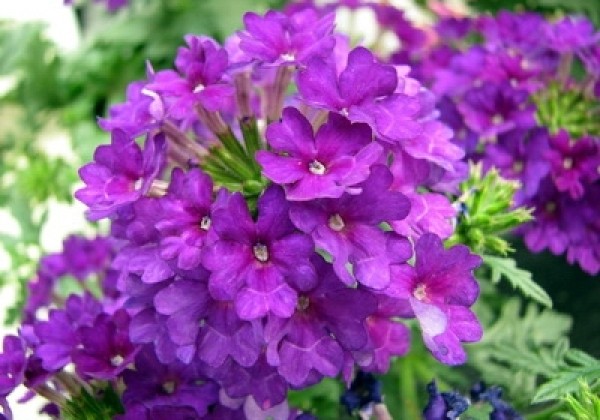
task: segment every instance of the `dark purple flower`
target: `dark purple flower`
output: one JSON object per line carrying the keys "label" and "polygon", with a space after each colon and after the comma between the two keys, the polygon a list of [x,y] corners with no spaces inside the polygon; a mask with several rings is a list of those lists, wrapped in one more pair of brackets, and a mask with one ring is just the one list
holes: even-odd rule
{"label": "dark purple flower", "polygon": [[119,130],[113,130],[111,144],[98,147],[94,155],[94,162],[87,164],[80,169],[79,173],[86,186],[75,193],[75,197],[88,206],[87,216],[93,221],[113,215],[116,210],[135,201],[150,190],[153,181],[159,175],[163,164],[166,144],[163,136],[148,136],[143,152],[133,138]]}
{"label": "dark purple flower", "polygon": [[268,342],[267,351],[267,362],[277,368],[279,373],[294,387],[305,387],[320,381],[323,376],[334,377],[341,371],[344,358],[344,352],[361,349],[366,346],[368,338],[365,326],[365,319],[376,310],[376,299],[364,290],[349,288],[340,282],[329,265],[319,257],[312,260],[318,271],[319,285],[301,292],[295,312],[289,319],[269,318],[264,333]]}
{"label": "dark purple flower", "polygon": [[[408,200],[402,193],[390,191],[392,176],[388,169],[381,165],[372,166],[370,178],[358,186],[362,189],[361,194],[355,195],[346,194],[338,199],[321,199],[303,203],[294,203],[291,208],[290,215],[293,222],[300,230],[311,235],[317,247],[322,249],[331,255],[336,273],[345,284],[352,284],[356,281],[366,286],[376,289],[386,288],[390,280],[389,266],[398,257],[387,251],[392,239],[388,238],[380,228],[380,223],[401,220],[408,214],[409,208]],[[348,264],[351,265],[353,273],[348,270]]]}
{"label": "dark purple flower", "polygon": [[123,376],[126,386],[126,390],[123,395],[123,401],[126,408],[124,419],[149,419],[204,418],[208,413],[210,406],[218,402],[218,387],[213,381],[207,381],[197,366],[179,363],[163,364],[157,359],[152,349],[146,347],[137,356],[135,360],[135,370],[127,370]]}
{"label": "dark purple flower", "polygon": [[416,263],[414,268],[408,265],[397,265],[392,268],[392,283],[386,293],[394,297],[408,300],[414,314],[421,326],[424,342],[438,360],[451,365],[465,363],[466,353],[460,345],[462,341],[468,342],[477,341],[482,337],[482,329],[474,314],[469,309],[479,295],[479,288],[472,271],[481,263],[481,258],[471,253],[466,246],[458,245],[445,251],[441,240],[435,234],[425,234],[418,239],[415,246]]}
{"label": "dark purple flower", "polygon": [[315,135],[308,120],[296,108],[285,108],[281,122],[272,124],[268,127],[266,136],[272,151],[261,151],[257,153],[257,160],[263,167],[263,174],[271,180],[286,187],[286,198],[292,201],[303,201],[326,197],[335,198],[339,197],[345,192],[355,193],[359,190],[354,187],[368,177],[371,165],[375,163],[383,152],[382,147],[372,141],[372,134],[370,128],[363,124],[352,124],[344,117],[331,113],[328,122],[322,126]]}
{"label": "dark purple flower", "polygon": [[246,202],[240,194],[233,194],[226,205],[213,213],[213,225],[218,238],[206,251],[203,257],[203,265],[211,271],[208,285],[211,295],[218,300],[234,300],[240,318],[250,320],[272,313],[281,317],[290,317],[296,304],[297,295],[287,282],[300,278],[314,278],[314,270],[308,258],[314,253],[314,246],[309,237],[295,230],[287,215],[288,209],[283,190],[274,186],[266,190],[258,202],[258,218],[256,224],[252,221]]}
{"label": "dark purple flower", "polygon": [[132,136],[138,136],[160,126],[166,118],[166,107],[167,105],[157,93],[147,88],[147,85],[157,79],[161,79],[169,75],[177,75],[172,71],[164,71],[156,73],[150,64],[147,62],[147,80],[130,83],[127,88],[126,97],[126,102],[111,106],[109,110],[109,118],[99,118],[98,123],[101,128],[106,131],[121,130]]}
{"label": "dark purple flower", "polygon": [[524,129],[531,128],[535,125],[534,110],[533,106],[528,103],[529,96],[527,92],[515,89],[507,85],[497,85],[486,83],[467,92],[462,102],[457,105],[463,115],[467,126],[483,137],[491,137],[516,128]]}
{"label": "dark purple flower", "polygon": [[557,189],[562,192],[568,192],[572,198],[576,200],[581,198],[584,194],[585,190],[585,184],[593,182],[600,178],[600,149],[597,139],[588,136],[577,139],[572,139],[565,129],[555,135],[550,137],[550,149],[546,151],[544,156],[549,162],[551,166],[551,174]]}
{"label": "dark purple flower", "polygon": [[433,381],[427,385],[427,391],[429,395],[429,401],[423,412],[424,418],[426,420],[451,420],[458,419],[460,415],[468,409],[469,405],[469,401],[457,392],[445,392],[439,393],[435,381]]}
{"label": "dark purple flower", "polygon": [[80,340],[80,344],[75,350],[72,357],[77,373],[84,379],[90,378],[102,380],[113,380],[133,361],[137,350],[131,343],[129,337],[129,329],[130,317],[123,308],[111,315],[102,313],[97,317],[92,326],[84,326],[77,330]]}
{"label": "dark purple flower", "polygon": [[340,403],[345,406],[350,415],[356,410],[367,408],[370,404],[382,402],[382,384],[381,380],[377,379],[373,374],[364,372],[359,370],[351,383],[350,388],[345,391],[340,398]]}
{"label": "dark purple flower", "polygon": [[548,175],[550,168],[546,155],[548,150],[548,132],[544,129],[535,129],[531,130],[512,130],[499,136],[497,143],[490,144],[486,147],[483,161],[485,166],[498,168],[503,177],[520,181],[522,187],[517,193],[515,199],[517,203],[522,203],[526,199],[534,196],[538,190],[541,180]]}
{"label": "dark purple flower", "polygon": [[224,365],[216,374],[218,381],[229,398],[243,398],[251,396],[261,410],[266,410],[281,403],[285,400],[288,389],[288,385],[285,379],[278,373],[277,369],[268,364],[266,358],[263,353],[253,366],[245,368],[236,363],[230,359]]}
{"label": "dark purple flower", "polygon": [[307,67],[298,74],[298,87],[303,99],[312,105],[333,111],[345,113],[350,112],[355,107],[372,102],[377,98],[386,97],[394,93],[398,84],[398,76],[393,66],[381,64],[367,48],[357,47],[348,56],[346,68],[338,74],[334,63],[317,58],[310,61]]}

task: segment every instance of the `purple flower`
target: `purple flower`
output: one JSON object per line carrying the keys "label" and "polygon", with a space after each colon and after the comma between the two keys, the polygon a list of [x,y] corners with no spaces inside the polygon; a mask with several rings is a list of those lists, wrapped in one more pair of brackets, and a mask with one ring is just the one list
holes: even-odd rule
{"label": "purple flower", "polygon": [[522,187],[517,193],[515,199],[520,204],[526,199],[534,196],[538,190],[540,182],[548,175],[550,168],[546,155],[548,148],[548,135],[546,129],[534,129],[532,130],[512,130],[499,136],[497,143],[488,145],[485,150],[484,164],[488,167],[497,167],[503,177],[520,181]]}
{"label": "purple flower", "polygon": [[593,23],[587,18],[580,16],[566,16],[557,22],[546,26],[546,31],[545,35],[548,41],[548,47],[560,53],[576,52],[597,42],[600,38],[600,33],[595,31]]}
{"label": "purple flower", "polygon": [[23,340],[19,337],[11,335],[6,335],[3,340],[3,348],[0,354],[0,398],[4,399],[19,385],[24,381],[25,368],[26,364],[25,347]]}
{"label": "purple flower", "polygon": [[252,221],[246,202],[240,194],[233,194],[226,205],[213,213],[213,224],[218,240],[208,248],[203,256],[203,265],[212,272],[208,282],[211,295],[218,300],[234,300],[238,314],[243,319],[252,320],[271,313],[281,317],[290,317],[296,304],[297,294],[287,283],[296,279],[314,279],[314,270],[308,258],[314,253],[314,246],[309,237],[295,230],[287,215],[288,205],[280,188],[273,186],[265,191],[258,201],[258,218],[256,224]]}
{"label": "purple flower", "polygon": [[106,131],[121,130],[132,136],[137,136],[142,134],[161,125],[166,117],[166,105],[162,98],[155,92],[146,87],[156,79],[160,79],[168,75],[174,75],[173,71],[155,72],[151,65],[147,62],[147,81],[138,81],[128,84],[125,102],[111,106],[109,110],[109,118],[99,118],[98,123],[101,128]]}
{"label": "purple flower", "polygon": [[185,174],[181,169],[177,168],[172,173],[170,185],[166,196],[161,201],[161,220],[155,225],[162,237],[160,254],[163,259],[168,260],[176,259],[178,267],[185,270],[190,270],[198,267],[201,261],[201,253],[204,245],[209,242],[212,234],[211,225],[211,218],[213,187],[212,179],[200,170],[194,169]]}
{"label": "purple flower", "polygon": [[514,48],[532,54],[538,54],[547,46],[548,42],[546,36],[548,24],[542,15],[533,12],[517,13],[502,10],[495,16],[491,16],[485,15],[479,18],[476,25],[484,36],[489,47],[493,49]]}
{"label": "purple flower", "polygon": [[427,385],[427,391],[429,395],[429,401],[423,412],[424,420],[444,420],[449,419],[451,420],[458,419],[460,415],[468,409],[469,401],[457,392],[445,392],[439,393],[435,381],[433,381]]}
{"label": "purple flower", "polygon": [[263,353],[254,365],[247,368],[243,367],[229,359],[223,367],[216,373],[218,381],[229,398],[243,398],[251,396],[261,410],[266,410],[279,404],[285,400],[288,389],[288,385],[285,379],[278,373],[277,369],[271,366],[267,362],[266,358]]}
{"label": "purple flower", "polygon": [[497,85],[486,83],[467,92],[463,102],[459,103],[458,107],[464,117],[467,126],[483,137],[489,137],[506,132],[512,129],[519,128],[524,129],[531,128],[535,125],[534,110],[533,106],[528,104],[528,92],[514,89],[508,85]]}
{"label": "purple flower", "polygon": [[89,274],[99,271],[107,266],[112,256],[112,247],[106,238],[99,237],[92,239],[88,239],[80,236],[70,235],[63,243],[63,254],[69,273],[78,279],[83,281]]}
{"label": "purple flower", "polygon": [[126,410],[123,420],[146,419],[203,418],[208,414],[209,407],[218,402],[218,387],[214,382],[206,380],[198,366],[185,365],[181,363],[164,364],[159,361],[151,348],[146,347],[135,357],[135,370],[127,370],[123,376],[126,386],[126,390],[123,395],[123,400]]}
{"label": "purple flower", "polygon": [[337,198],[345,192],[356,193],[358,188],[352,188],[366,179],[369,175],[370,167],[381,156],[383,149],[376,143],[372,142],[371,130],[365,124],[352,124],[344,117],[331,113],[328,122],[321,127],[315,135],[308,120],[296,108],[285,108],[282,121],[269,125],[266,136],[272,151],[258,151],[256,158],[263,167],[263,174],[272,181],[285,186],[287,199],[293,201],[303,201],[326,197]]}
{"label": "purple flower", "polygon": [[585,190],[585,184],[593,182],[600,178],[600,150],[597,139],[588,136],[575,140],[571,139],[566,130],[562,130],[555,135],[550,137],[550,150],[547,150],[544,157],[550,162],[552,178],[558,190],[562,192],[568,192],[572,198],[576,200],[581,198],[584,194]]}
{"label": "purple flower", "polygon": [[323,376],[334,377],[341,371],[345,352],[361,349],[367,345],[368,338],[365,323],[366,318],[376,310],[376,299],[364,290],[349,288],[340,282],[328,263],[317,256],[313,261],[318,270],[319,284],[308,290],[299,292],[298,304],[293,315],[287,319],[269,318],[265,330],[265,336],[268,342],[267,351],[267,360],[270,365],[277,366],[278,372],[294,387],[305,387],[320,381]]}
{"label": "purple flower", "polygon": [[466,354],[460,345],[461,341],[478,341],[482,335],[482,329],[474,314],[468,309],[476,300],[479,292],[479,288],[472,271],[481,263],[481,258],[471,253],[466,246],[458,245],[445,250],[440,239],[435,234],[425,234],[418,239],[415,246],[416,263],[414,268],[408,265],[397,265],[392,268],[393,283],[387,293],[401,299],[407,299],[421,327],[424,341],[435,357],[444,363],[452,365],[466,362]]}
{"label": "purple flower", "polygon": [[224,78],[224,74],[229,65],[227,52],[209,37],[189,35],[185,37],[188,48],[180,47],[175,62],[176,67],[183,77],[174,72],[164,72],[157,74],[154,78],[146,87],[147,91],[155,92],[169,104],[168,113],[174,118],[182,120],[195,117],[195,106],[198,105],[210,111],[227,110],[231,108],[233,103],[234,88]]}
{"label": "purple flower", "polygon": [[72,360],[72,353],[80,343],[80,338],[77,332],[79,327],[92,326],[96,317],[102,310],[100,303],[93,297],[87,293],[83,297],[72,295],[68,298],[64,310],[54,309],[50,310],[47,321],[41,321],[34,324],[34,332],[39,342],[36,346],[34,354],[42,360],[42,365],[45,370],[54,371],[61,369]]}
{"label": "purple flower", "polygon": [[[360,185],[362,192],[357,195],[344,195],[338,199],[320,199],[309,202],[292,204],[290,215],[293,222],[300,230],[311,235],[317,247],[322,249],[331,255],[336,273],[345,284],[352,284],[356,281],[368,287],[379,289],[385,288],[390,281],[389,266],[397,257],[388,251],[388,246],[394,243],[394,239],[387,236],[379,227],[381,223],[402,220],[409,212],[409,202],[403,194],[389,190],[392,180],[392,175],[386,167],[379,165],[372,167],[370,177]],[[353,273],[348,272],[348,264],[351,265]]]}
{"label": "purple flower", "polygon": [[334,14],[329,14],[319,18],[315,10],[307,9],[288,16],[280,12],[270,11],[263,17],[251,12],[244,15],[245,30],[238,33],[240,40],[239,48],[246,53],[249,58],[272,64],[291,63],[305,64],[310,59],[316,57],[328,57],[336,44],[333,36],[334,20]]}
{"label": "purple flower", "polygon": [[99,146],[96,150],[93,163],[88,163],[80,169],[79,173],[86,186],[75,193],[75,197],[81,201],[89,207],[87,214],[91,220],[96,220],[113,215],[116,210],[135,201],[150,190],[152,183],[162,169],[166,144],[163,136],[148,136],[143,152],[133,139],[124,132],[116,129],[112,133],[112,140],[110,145]]}
{"label": "purple flower", "polygon": [[299,72],[297,79],[298,87],[303,99],[311,105],[342,113],[350,113],[354,108],[372,102],[377,98],[392,95],[395,91],[398,84],[398,77],[395,70],[392,66],[381,64],[367,48],[357,47],[348,56],[346,68],[338,74],[334,64],[323,59],[316,58],[310,61],[305,69]]}
{"label": "purple flower", "polygon": [[80,344],[75,350],[72,357],[77,373],[83,378],[90,378],[104,380],[111,380],[116,378],[134,359],[137,350],[131,343],[129,337],[129,326],[130,318],[125,310],[121,309],[111,315],[101,313],[95,320],[92,326],[83,326],[77,331],[80,339]]}

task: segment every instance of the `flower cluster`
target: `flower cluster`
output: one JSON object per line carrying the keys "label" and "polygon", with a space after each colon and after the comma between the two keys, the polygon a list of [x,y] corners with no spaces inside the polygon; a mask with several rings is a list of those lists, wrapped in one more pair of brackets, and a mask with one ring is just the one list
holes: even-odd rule
{"label": "flower cluster", "polygon": [[[88,206],[89,219],[111,219],[112,265],[103,279],[111,285],[101,301],[90,294],[68,297],[64,309],[51,308],[46,319],[33,316],[36,308],[48,304],[48,288],[28,310],[31,328],[23,328],[18,340],[33,351],[25,371],[36,368],[34,389],[61,395],[71,381],[116,380],[125,383],[123,420],[149,418],[295,418],[286,402],[287,391],[312,386],[325,377],[341,376],[349,383],[356,367],[366,372],[386,372],[392,357],[404,355],[409,350],[409,329],[399,319],[417,318],[426,345],[441,363],[462,364],[467,358],[461,343],[480,340],[482,329],[471,308],[480,291],[472,273],[482,260],[462,244],[445,249],[442,241],[452,235],[456,211],[444,193],[456,192],[458,180],[465,175],[464,151],[452,142],[452,131],[437,119],[434,95],[408,76],[408,67],[384,64],[365,47],[350,48],[348,39],[334,32],[333,14],[302,8],[289,13],[245,14],[245,28],[221,44],[205,36],[188,35],[177,54],[174,69],[156,71],[148,64],[147,79],[130,84],[125,104],[115,105],[99,125],[111,134],[111,143],[97,148],[92,161],[79,170],[84,185],[75,196]],[[74,364],[76,379],[62,370]],[[14,342],[5,343],[5,353],[14,351]]]}
{"label": "flower cluster", "polygon": [[519,181],[522,187],[516,197],[516,206],[535,207],[534,220],[520,230],[529,249],[536,252],[546,249],[557,255],[565,253],[569,262],[578,264],[591,275],[600,272],[600,227],[598,223],[598,199],[600,192],[600,125],[598,121],[600,74],[600,35],[586,18],[567,16],[551,23],[538,14],[501,12],[496,16],[485,16],[474,18],[443,17],[436,28],[438,42],[426,52],[415,53],[408,61],[414,65],[414,76],[430,86],[437,97],[442,119],[457,132],[455,141],[463,147],[469,159],[482,162],[485,168],[497,167],[503,177]]}
{"label": "flower cluster", "polygon": [[[323,13],[345,7],[373,11],[379,26],[374,47],[381,59],[398,66],[410,65],[409,75],[432,89],[442,121],[454,130],[453,143],[464,150],[466,159],[482,163],[486,171],[495,166],[504,178],[519,181],[521,188],[515,198],[515,207],[535,208],[534,220],[518,229],[529,249],[536,253],[546,249],[557,255],[565,254],[568,262],[579,264],[583,270],[593,275],[600,273],[600,228],[597,222],[600,173],[600,130],[599,117],[600,77],[600,34],[586,17],[566,16],[552,22],[533,12],[517,13],[502,11],[495,15],[463,16],[441,5],[432,5],[440,20],[432,27],[417,28],[404,18],[401,11],[390,5],[357,0],[333,2],[319,8],[310,0],[303,0],[289,9],[312,9]],[[391,34],[399,48],[381,48],[381,40]]]}

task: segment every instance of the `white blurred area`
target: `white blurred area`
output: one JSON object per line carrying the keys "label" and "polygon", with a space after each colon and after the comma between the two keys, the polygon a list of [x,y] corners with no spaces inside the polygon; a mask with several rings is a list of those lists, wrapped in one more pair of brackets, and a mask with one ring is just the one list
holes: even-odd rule
{"label": "white blurred area", "polygon": [[[45,35],[57,44],[61,51],[67,53],[76,49],[80,43],[80,36],[72,8],[64,5],[62,0],[0,0],[0,20],[11,20],[19,22],[34,21],[41,21],[47,24]],[[70,233],[83,231],[85,226],[83,214],[83,205],[68,206],[64,204],[52,203],[47,223],[42,231],[42,236],[41,240],[43,248],[49,251],[59,251],[62,245],[62,239]],[[20,387],[8,398],[15,420],[31,420],[48,418],[37,413],[43,404],[43,400],[36,399],[25,404],[20,404],[16,401],[25,395],[26,391],[25,387]],[[50,128],[41,140],[42,147],[52,153],[67,157],[71,153],[66,133]],[[0,336],[16,333],[15,328],[4,328],[5,309],[15,300],[15,289],[11,287],[3,287],[0,291]],[[0,231],[17,236],[19,232],[19,227],[11,217],[5,212],[0,210]],[[0,93],[10,86],[11,80],[0,78]],[[0,267],[5,267],[8,262],[5,254],[0,247]]]}

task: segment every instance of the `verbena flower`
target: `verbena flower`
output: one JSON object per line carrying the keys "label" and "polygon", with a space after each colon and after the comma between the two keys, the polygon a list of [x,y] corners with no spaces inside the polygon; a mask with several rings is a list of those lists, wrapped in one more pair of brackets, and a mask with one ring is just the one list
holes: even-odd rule
{"label": "verbena flower", "polygon": [[[292,418],[303,415],[287,405],[287,393],[340,375],[350,382],[355,370],[386,373],[392,358],[409,352],[409,331],[401,320],[416,317],[428,348],[444,364],[464,363],[466,356],[461,343],[479,340],[482,330],[470,308],[480,291],[472,273],[481,261],[463,245],[444,250],[440,237],[451,237],[456,211],[445,194],[454,193],[465,172],[464,151],[452,140],[452,130],[438,119],[434,95],[409,75],[410,68],[383,62],[362,45],[350,50],[348,40],[333,31],[333,15],[308,6],[288,13],[246,14],[244,28],[222,45],[205,36],[187,35],[171,70],[155,70],[148,63],[146,80],[131,83],[124,104],[116,105],[99,125],[111,134],[111,144],[98,147],[93,160],[79,171],[85,184],[75,196],[87,206],[90,220],[110,219],[110,241],[69,240],[63,253],[43,260],[20,336],[32,356],[27,360],[28,384],[58,404],[81,382],[102,381],[125,384],[123,418]],[[373,6],[379,20],[417,48],[423,47],[422,33],[412,29],[391,8]],[[70,273],[81,281],[81,294],[67,298],[64,309],[55,291],[60,277]],[[83,279],[94,273],[101,287],[94,289]],[[84,253],[94,262],[80,262]]]}

